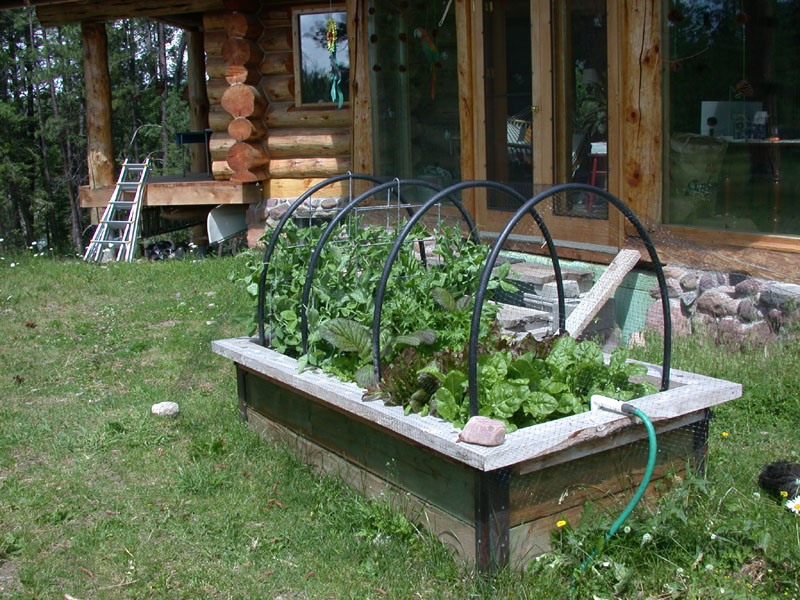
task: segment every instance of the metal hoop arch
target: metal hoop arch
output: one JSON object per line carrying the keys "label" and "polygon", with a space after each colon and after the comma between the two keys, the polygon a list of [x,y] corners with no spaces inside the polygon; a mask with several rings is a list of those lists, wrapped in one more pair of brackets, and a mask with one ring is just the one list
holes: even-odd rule
{"label": "metal hoop arch", "polygon": [[[516,225],[528,211],[534,210],[535,206],[545,200],[562,192],[579,191],[590,192],[603,198],[613,205],[628,219],[642,239],[654,266],[661,296],[664,319],[664,340],[661,391],[668,389],[671,354],[671,319],[667,289],[663,269],[652,241],[642,224],[626,204],[605,190],[587,184],[569,183],[557,185],[534,196],[521,207],[508,222],[495,242],[482,272],[474,306],[470,334],[468,362],[468,376],[470,416],[478,415],[477,355],[480,315],[490,275],[502,247]],[[557,282],[561,282],[561,277],[557,274]],[[563,308],[560,308],[560,316],[563,317]],[[560,299],[563,291],[559,290]],[[562,322],[559,327],[563,330]]]}
{"label": "metal hoop arch", "polygon": [[331,184],[344,180],[360,180],[367,181],[377,184],[383,183],[384,180],[370,175],[348,173],[329,178],[306,191],[293,202],[278,222],[271,236],[264,254],[263,265],[259,283],[257,310],[258,332],[258,341],[261,346],[267,346],[264,326],[265,292],[268,265],[281,232],[285,224],[298,208],[313,194]]}
{"label": "metal hoop arch", "polygon": [[[398,236],[384,265],[384,269],[376,293],[372,332],[372,344],[373,364],[376,381],[380,381],[381,377],[380,360],[380,321],[383,301],[390,272],[402,244],[409,233],[418,220],[433,206],[453,192],[480,187],[499,190],[518,200],[522,206],[518,212],[527,205],[525,198],[516,190],[504,184],[492,181],[480,180],[472,180],[457,183],[443,190],[423,204],[417,211]],[[554,242],[545,223],[532,206],[526,211],[532,216],[542,232],[552,257],[558,295],[559,317],[559,330],[564,329],[565,319],[565,306],[563,285],[560,266]],[[471,237],[475,243],[480,243],[480,237],[471,225]],[[468,214],[465,216],[471,224]]]}

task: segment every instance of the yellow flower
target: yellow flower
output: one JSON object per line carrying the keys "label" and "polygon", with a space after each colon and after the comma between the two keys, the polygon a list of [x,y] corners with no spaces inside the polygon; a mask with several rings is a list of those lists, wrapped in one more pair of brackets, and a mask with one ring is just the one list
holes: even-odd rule
{"label": "yellow flower", "polygon": [[729,437],[730,434],[728,432],[724,431],[723,431],[721,435],[723,436],[721,437]]}
{"label": "yellow flower", "polygon": [[557,521],[556,526],[558,528],[564,527],[567,523],[567,521],[562,519],[562,520]]}
{"label": "yellow flower", "polygon": [[786,498],[788,498],[788,492],[784,490],[783,489],[780,493],[781,497]]}

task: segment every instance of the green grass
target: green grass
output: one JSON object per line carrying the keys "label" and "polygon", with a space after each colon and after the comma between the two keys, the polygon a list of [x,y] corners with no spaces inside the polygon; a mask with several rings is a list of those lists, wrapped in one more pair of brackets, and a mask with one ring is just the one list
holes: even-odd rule
{"label": "green grass", "polygon": [[[365,502],[335,479],[319,477],[279,447],[263,443],[239,421],[233,366],[210,351],[210,340],[243,335],[242,318],[252,311],[247,295],[228,280],[229,272],[245,270],[238,259],[91,266],[75,261],[22,257],[12,269],[9,259],[0,262],[0,576],[0,598],[285,598],[562,598],[568,595],[574,571],[617,514],[595,513],[591,521],[553,532],[556,548],[525,571],[482,577],[456,562],[444,548],[391,508],[391,499]],[[711,430],[709,479],[682,482],[659,503],[639,509],[628,523],[631,529],[614,540],[580,578],[571,594],[577,597],[623,598],[797,597],[800,542],[797,537],[798,518],[771,499],[754,496],[761,464],[779,458],[800,461],[797,429],[800,389],[800,349],[790,343],[739,353],[715,344],[684,346],[676,342],[675,367],[739,381],[745,385],[745,398],[718,408]],[[151,404],[167,400],[179,402],[182,413],[175,419],[156,419],[149,414]]]}

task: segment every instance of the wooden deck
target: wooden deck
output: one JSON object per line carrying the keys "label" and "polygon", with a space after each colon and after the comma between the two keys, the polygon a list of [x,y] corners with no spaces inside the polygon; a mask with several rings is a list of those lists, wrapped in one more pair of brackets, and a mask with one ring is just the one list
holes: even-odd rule
{"label": "wooden deck", "polygon": [[[261,201],[260,189],[253,184],[229,181],[218,181],[205,174],[186,174],[185,176],[177,175],[151,179],[147,186],[143,207],[164,206],[192,206],[203,205],[214,206],[222,204],[252,204]],[[82,208],[101,208],[106,205],[114,189],[113,185],[91,190],[88,185],[80,188],[80,203]]]}

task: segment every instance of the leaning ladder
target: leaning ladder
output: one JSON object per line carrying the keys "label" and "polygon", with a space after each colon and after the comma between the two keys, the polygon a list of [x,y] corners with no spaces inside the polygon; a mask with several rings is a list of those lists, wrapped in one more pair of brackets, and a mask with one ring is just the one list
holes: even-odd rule
{"label": "leaning ladder", "polygon": [[131,163],[126,160],[122,167],[115,189],[94,233],[91,241],[85,252],[84,260],[101,262],[124,261],[129,262],[133,260],[138,233],[140,211],[150,167],[148,158],[144,163]]}

